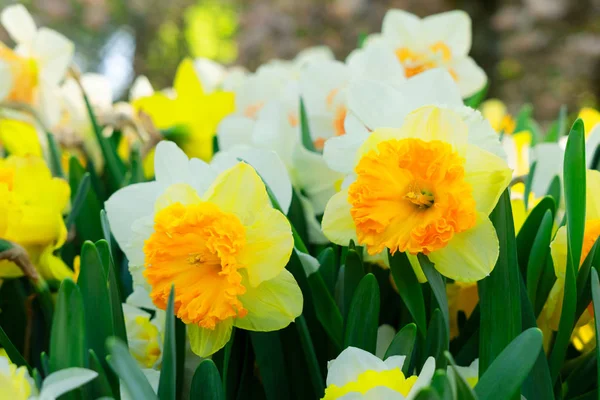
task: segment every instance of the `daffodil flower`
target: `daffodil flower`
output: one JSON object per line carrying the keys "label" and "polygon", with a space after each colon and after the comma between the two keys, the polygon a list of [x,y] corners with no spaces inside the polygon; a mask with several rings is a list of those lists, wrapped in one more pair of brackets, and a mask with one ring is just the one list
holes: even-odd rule
{"label": "daffodil flower", "polygon": [[200,158],[205,161],[209,161],[213,154],[213,139],[218,124],[223,118],[234,110],[234,97],[232,92],[222,92],[206,93],[190,59],[184,59],[178,67],[175,78],[173,97],[165,93],[158,92],[146,97],[140,97],[133,102],[134,109],[150,116],[156,128],[164,130],[170,129],[174,132],[171,138],[178,143],[188,156]]}
{"label": "daffodil flower", "polygon": [[418,253],[426,254],[441,274],[458,281],[471,282],[482,279],[492,271],[498,256],[498,241],[494,227],[488,217],[511,179],[511,172],[503,159],[473,144],[482,133],[477,130],[478,125],[465,122],[462,115],[449,109],[426,105],[409,114],[400,128],[383,128],[373,131],[354,153],[345,154],[349,161],[337,162],[349,166],[351,174],[344,189],[332,197],[327,205],[322,223],[324,233],[334,244],[347,245],[351,239],[366,247],[367,252],[372,255],[388,250],[393,254],[397,251],[406,252],[413,261]]}
{"label": "daffodil flower", "polygon": [[60,100],[58,94],[58,86],[64,77],[71,62],[74,50],[73,43],[60,34],[47,28],[37,28],[31,16],[23,5],[17,4],[6,7],[0,15],[0,22],[17,45],[13,51],[0,42],[0,63],[5,66],[0,68],[10,73],[0,74],[0,89],[10,87],[5,92],[4,100],[11,102],[25,103],[36,108],[48,126],[53,126],[60,119]]}
{"label": "daffodil flower", "polygon": [[43,382],[39,394],[35,383],[24,366],[18,367],[14,364],[6,357],[0,355],[0,397],[4,399],[19,400],[55,400],[62,395],[71,391],[91,381],[96,378],[98,374],[94,371],[82,368],[68,368],[49,374]]}
{"label": "daffodil flower", "polygon": [[251,331],[269,331],[282,329],[302,313],[302,294],[294,278],[285,268],[293,248],[293,240],[290,225],[284,215],[272,208],[263,182],[253,168],[245,163],[239,163],[214,178],[210,171],[210,166],[198,159],[190,159],[172,142],[161,142],[157,147],[155,158],[156,181],[128,186],[114,193],[105,205],[113,233],[117,241],[127,256],[135,285],[146,287],[154,304],[160,309],[165,309],[172,284],[175,289],[175,313],[186,325],[192,349],[196,354],[204,357],[214,353],[226,344],[234,326]]}
{"label": "daffodil flower", "polygon": [[459,86],[461,96],[465,98],[479,92],[485,85],[488,79],[482,69],[468,56],[471,46],[471,20],[467,13],[460,11],[452,11],[429,16],[423,19],[402,10],[393,9],[388,11],[383,19],[382,30],[381,34],[374,37],[366,43],[365,47],[384,44],[396,57],[398,62],[402,65],[406,78],[411,78],[433,68],[442,68],[448,71]]}
{"label": "daffodil flower", "polygon": [[42,144],[35,126],[27,120],[19,119],[22,116],[13,115],[5,117],[0,116],[0,145],[10,154],[16,156],[26,156],[30,155],[39,157],[43,156]]}
{"label": "daffodil flower", "polygon": [[395,400],[410,400],[416,397],[419,391],[430,384],[435,370],[435,361],[432,356],[427,359],[419,375],[414,375],[407,377],[401,372],[406,356],[392,356],[383,361],[367,351],[352,347],[348,347],[335,360],[329,361],[324,400],[334,400],[338,399],[349,400],[374,400],[378,399]]}
{"label": "daffodil flower", "polygon": [[152,318],[149,313],[137,307],[124,303],[122,305],[126,329],[129,348],[133,358],[137,361],[141,368],[152,368],[159,369],[162,362],[162,348],[163,338],[162,333],[164,326],[164,321],[157,321],[159,317]]}
{"label": "daffodil flower", "polygon": [[[64,179],[53,178],[43,159],[31,156],[27,157],[11,156],[0,160],[0,238],[17,243],[26,249],[32,262],[44,278],[61,280],[73,276],[73,272],[53,252],[64,244],[67,234],[63,218],[63,213],[69,204],[70,188]],[[0,262],[0,277],[18,277],[23,275],[22,271],[12,262],[5,260]]]}
{"label": "daffodil flower", "polygon": [[[550,246],[556,280],[551,290],[545,305],[538,319],[538,324],[543,331],[558,331],[564,293],[565,277],[567,261],[567,230],[566,226],[561,226],[558,230]],[[582,251],[580,261],[576,268],[579,268],[586,258],[600,234],[600,209],[598,199],[600,195],[600,172],[592,170],[588,170],[586,174],[586,202],[585,225]],[[576,326],[585,325],[591,318],[589,311],[585,311]]]}

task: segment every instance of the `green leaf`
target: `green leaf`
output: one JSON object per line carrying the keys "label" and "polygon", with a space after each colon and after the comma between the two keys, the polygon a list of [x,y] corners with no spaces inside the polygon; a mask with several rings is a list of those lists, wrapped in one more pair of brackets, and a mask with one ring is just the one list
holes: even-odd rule
{"label": "green leaf", "polygon": [[337,306],[334,299],[328,290],[321,276],[320,271],[316,271],[307,278],[311,293],[313,298],[313,302],[317,318],[323,327],[328,336],[340,351],[342,346],[343,328],[343,318],[340,311]]}
{"label": "green leaf", "polygon": [[344,317],[348,318],[350,307],[354,294],[359,284],[365,275],[363,263],[361,257],[355,249],[349,249],[346,256],[344,271],[344,285],[343,289],[344,299]]}
{"label": "green leaf", "polygon": [[48,142],[49,160],[48,164],[52,173],[53,177],[63,178],[65,177],[61,162],[62,158],[60,149],[57,143],[53,134],[49,132],[46,132],[47,142]]}
{"label": "green leaf", "polygon": [[476,109],[478,108],[485,98],[487,94],[488,88],[488,84],[486,83],[484,87],[474,94],[464,100],[464,104],[469,107]]}
{"label": "green leaf", "polygon": [[320,266],[319,268],[319,272],[327,288],[332,295],[334,294],[339,272],[334,251],[331,247],[327,247],[319,253],[318,258]]}
{"label": "green leaf", "polygon": [[83,207],[84,203],[91,185],[90,180],[90,175],[86,172],[80,181],[76,191],[75,196],[72,202],[72,206],[65,225],[68,231],[75,221],[80,212]]}
{"label": "green leaf", "polygon": [[532,187],[536,169],[537,165],[537,161],[534,161],[531,165],[525,181],[524,195],[524,199],[525,209],[528,210],[529,208],[529,199]]}
{"label": "green leaf", "polygon": [[516,241],[518,257],[518,261],[523,277],[527,275],[526,269],[531,251],[531,245],[533,242],[541,224],[546,211],[550,211],[554,219],[556,206],[553,198],[549,196],[544,196],[539,202],[529,213],[529,214],[518,233]]}
{"label": "green leaf", "polygon": [[575,315],[575,321],[578,321],[579,318],[592,301],[592,294],[590,278],[590,272],[593,267],[591,266],[600,266],[600,251],[597,250],[600,246],[600,239],[597,239],[585,259],[578,272],[576,281],[577,293],[577,305]]}
{"label": "green leaf", "polygon": [[358,285],[351,303],[345,328],[344,343],[344,348],[351,346],[365,350],[375,354],[378,325],[380,302],[380,295],[378,282],[373,274],[367,274]]}
{"label": "green leaf", "polygon": [[62,369],[73,367],[85,367],[88,354],[86,343],[86,337],[84,303],[79,287],[70,279],[63,280],[59,289],[55,312],[51,330],[49,354],[49,366],[50,372],[55,372]]}
{"label": "green leaf", "polygon": [[303,316],[296,318],[295,322],[303,351],[308,368],[308,373],[315,392],[320,397],[324,395],[325,388],[313,343],[305,320]]}
{"label": "green leaf", "polygon": [[436,358],[436,368],[444,368],[446,365],[446,361],[443,354],[448,350],[449,343],[448,342],[448,333],[446,330],[445,324],[442,313],[437,307],[433,312],[432,315],[427,333],[423,362],[430,356]]}
{"label": "green leaf", "polygon": [[406,254],[397,251],[394,255],[388,254],[389,260],[390,268],[394,282],[403,301],[406,305],[414,320],[420,332],[425,336],[426,334],[426,316],[424,298],[421,286],[410,263]]}
{"label": "green leaf", "polygon": [[531,104],[524,104],[519,111],[516,118],[516,122],[514,132],[517,133],[524,130],[527,130],[529,126],[529,121],[533,113],[533,108]]}
{"label": "green leaf", "polygon": [[434,388],[424,387],[426,388],[421,389],[414,398],[416,400],[440,400],[440,397],[436,390],[432,389]]}
{"label": "green leaf", "polygon": [[79,275],[77,284],[81,292],[84,308],[85,306],[85,324],[89,348],[93,349],[100,360],[104,360],[106,356],[105,344],[106,338],[115,335],[112,308],[110,300],[110,292],[108,286],[108,282],[104,267],[98,251],[95,245],[91,241],[87,241],[82,245],[81,258],[81,270]]}
{"label": "green leaf", "polygon": [[499,256],[495,267],[488,277],[478,282],[478,289],[480,304],[479,376],[483,374],[501,352],[521,331],[520,278],[517,259],[514,229],[509,191],[507,189],[499,199],[498,203],[492,212],[490,218],[496,230],[499,241]]}
{"label": "green leaf", "polygon": [[92,370],[98,372],[98,377],[90,383],[94,397],[95,398],[102,396],[114,397],[110,383],[107,377],[106,371],[102,365],[94,351],[90,349],[89,352],[89,365]]}
{"label": "green leaf", "polygon": [[191,387],[190,399],[199,400],[225,400],[225,395],[218,370],[213,361],[209,359],[205,359],[197,367],[192,380]]}
{"label": "green leaf", "polygon": [[553,198],[555,202],[555,204],[560,205],[562,188],[561,187],[561,181],[559,176],[555,175],[551,181],[550,185],[548,189],[547,196],[549,196]]}
{"label": "green leaf", "polygon": [[441,400],[453,400],[454,398],[453,390],[449,379],[448,378],[446,371],[438,369],[434,374],[432,379],[431,386],[438,394]]}
{"label": "green leaf", "polygon": [[[443,318],[443,322],[445,326],[445,332],[449,335],[450,331],[448,301],[446,291],[446,284],[444,279],[434,267],[434,265],[424,254],[418,253],[418,260],[425,275],[431,287]],[[446,343],[449,339],[449,336],[446,337]],[[439,356],[443,356],[441,352]]]}
{"label": "green leaf", "polygon": [[551,211],[547,209],[537,234],[531,246],[531,251],[527,266],[527,291],[530,303],[535,305],[539,279],[542,275],[543,269],[546,263],[546,259],[549,255],[550,251],[550,244],[552,239],[553,221],[553,217]]}
{"label": "green leaf", "polygon": [[542,347],[542,334],[540,330],[536,328],[530,328],[522,333],[503,350],[480,378],[474,390],[480,398],[488,400],[506,400],[514,398],[517,395],[520,399],[519,391],[522,384],[528,375],[535,362]]}
{"label": "green leaf", "polygon": [[586,173],[584,128],[582,119],[577,119],[573,125],[569,134],[565,152],[564,171],[564,183],[566,210],[568,251],[567,264],[565,275],[564,295],[558,332],[549,359],[551,376],[553,383],[557,379],[566,354],[575,320],[576,305],[577,299],[576,272],[579,267],[582,249],[585,223],[586,197]]}
{"label": "green leaf", "polygon": [[[101,208],[100,202],[94,190],[88,189],[83,199],[80,208],[75,217],[76,230],[79,237],[94,241],[102,239],[102,230],[99,215]],[[79,189],[84,181],[86,175],[90,176],[75,157],[71,157],[69,165],[69,184],[71,188],[71,203],[75,205],[78,200]]]}
{"label": "green leaf", "polygon": [[[600,315],[600,284],[597,271],[594,267],[591,274],[591,283],[593,303],[594,315],[596,316]],[[597,373],[596,384],[600,385],[600,318],[595,318],[595,324],[594,322],[595,330],[596,350]]]}
{"label": "green leaf", "polygon": [[20,367],[25,366],[31,374],[32,369],[20,353],[13,344],[7,335],[2,327],[0,327],[0,344],[5,350],[12,363],[13,363]]}
{"label": "green leaf", "polygon": [[131,184],[143,182],[145,181],[142,158],[141,157],[139,146],[135,146],[131,149],[130,160],[130,165],[129,178],[127,184]]}
{"label": "green leaf", "polygon": [[158,399],[147,379],[131,355],[126,345],[117,338],[112,337],[107,339],[106,343],[107,351],[111,354],[108,359],[108,363],[112,369],[119,377],[128,393],[132,399],[157,400]]}
{"label": "green leaf", "polygon": [[450,364],[454,375],[456,386],[457,395],[456,400],[477,400],[478,397],[468,384],[460,373],[454,360],[452,356],[449,352],[445,352],[446,358]]}
{"label": "green leaf", "polygon": [[301,96],[300,101],[300,122],[302,143],[304,147],[308,150],[312,152],[318,152],[315,148],[312,140],[309,122],[303,100]]}
{"label": "green leaf", "polygon": [[268,400],[289,399],[290,397],[288,381],[283,356],[284,353],[278,331],[272,332],[250,332],[251,341],[256,356],[256,360],[265,391]]}
{"label": "green leaf", "polygon": [[417,329],[416,324],[410,323],[405,326],[398,332],[396,334],[385,353],[384,360],[391,356],[397,355],[406,357],[402,369],[403,373],[408,376],[412,356],[414,347],[415,346]]}
{"label": "green leaf", "polygon": [[289,209],[287,215],[290,224],[294,226],[298,234],[302,239],[304,241],[308,241],[307,225],[306,221],[305,212],[297,190],[292,187],[292,198]]}
{"label": "green leaf", "polygon": [[83,87],[80,86],[86,106],[92,125],[93,131],[98,142],[105,161],[108,180],[111,188],[113,192],[120,188],[123,182],[126,169],[125,166],[114,148],[106,137],[102,134],[102,130],[97,121],[95,114]]}
{"label": "green leaf", "polygon": [[102,262],[103,268],[108,280],[108,288],[110,296],[109,298],[112,312],[114,331],[115,335],[127,344],[127,337],[123,312],[122,305],[124,299],[120,292],[115,265],[111,255],[109,245],[106,240],[102,239],[95,243],[98,253]]}
{"label": "green leaf", "polygon": [[567,127],[567,109],[566,105],[562,105],[560,109],[559,114],[557,120],[552,123],[549,129],[545,140],[546,142],[555,143],[566,133]]}
{"label": "green leaf", "polygon": [[109,245],[109,249],[111,248],[112,244],[110,226],[106,212],[103,208],[101,211],[100,209],[100,218],[101,224],[102,234],[104,238]]}
{"label": "green leaf", "polygon": [[557,279],[554,270],[554,266],[553,262],[552,257],[546,257],[546,261],[543,267],[542,272],[540,278],[538,282],[538,286],[536,298],[536,302],[534,305],[534,314],[537,319],[542,310],[551,291],[553,286]]}
{"label": "green leaf", "polygon": [[175,325],[175,318],[174,303],[175,289],[172,284],[165,315],[165,324],[163,350],[163,356],[158,391],[158,395],[161,400],[175,400],[176,396],[176,364]]}

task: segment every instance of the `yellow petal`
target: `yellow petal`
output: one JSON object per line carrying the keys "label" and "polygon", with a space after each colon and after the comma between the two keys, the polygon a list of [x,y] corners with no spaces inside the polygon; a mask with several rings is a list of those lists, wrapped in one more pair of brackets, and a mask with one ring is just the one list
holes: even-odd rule
{"label": "yellow petal", "polygon": [[600,172],[595,170],[587,170],[586,179],[586,220],[596,219],[600,219],[600,202],[597,200],[600,199]]}
{"label": "yellow petal", "polygon": [[74,271],[69,268],[63,261],[61,258],[54,255],[52,247],[47,247],[42,253],[37,266],[40,273],[47,279],[55,279],[61,281],[67,278],[73,279],[74,275]]}
{"label": "yellow petal", "polygon": [[170,186],[157,198],[155,205],[155,211],[157,212],[175,203],[180,203],[184,205],[194,204],[200,202],[201,200],[195,189],[188,184],[182,183],[178,183]]}
{"label": "yellow petal", "polygon": [[435,264],[435,268],[443,275],[459,282],[474,282],[485,278],[493,270],[499,254],[499,244],[495,229],[487,216],[479,212],[476,226],[466,231],[457,234],[452,238],[447,246],[439,250],[429,254],[429,259]]}
{"label": "yellow petal", "polygon": [[6,119],[0,119],[0,142],[7,151],[12,155],[18,156],[33,155],[38,157],[42,157],[42,149],[35,128],[31,125],[23,121]]}
{"label": "yellow petal", "polygon": [[272,279],[279,275],[285,267],[290,257],[293,247],[293,238],[290,224],[286,217],[280,212],[271,208],[265,208],[255,219],[253,224],[245,226],[246,232],[246,241],[242,253],[237,257],[240,264],[246,266],[250,285],[254,287],[264,281]]}
{"label": "yellow petal", "polygon": [[499,157],[474,145],[468,145],[465,169],[465,179],[471,186],[473,190],[473,197],[476,203],[476,209],[486,215],[489,215],[497,203],[500,196],[507,187],[510,182],[512,175],[507,163]]}
{"label": "yellow petal", "polygon": [[592,108],[587,107],[581,109],[577,117],[583,120],[585,132],[585,138],[587,139],[592,130],[600,121],[600,112]]}
{"label": "yellow petal", "polygon": [[233,319],[230,318],[216,325],[214,330],[199,327],[198,325],[194,324],[187,325],[187,330],[191,348],[195,354],[201,357],[207,357],[213,354],[225,346],[230,339],[233,326]]}
{"label": "yellow petal", "polygon": [[14,263],[3,259],[0,263],[0,278],[15,278],[20,277],[24,275],[22,270]]}
{"label": "yellow petal", "polygon": [[239,297],[241,301],[248,313],[244,318],[236,318],[234,323],[236,327],[252,331],[272,331],[281,329],[287,326],[292,322],[302,313],[303,303],[303,298],[302,293],[296,281],[289,271],[284,269],[277,277],[268,281],[265,281],[256,287],[246,286],[247,292]]}
{"label": "yellow petal", "polygon": [[178,97],[189,97],[202,96],[204,92],[201,81],[195,71],[192,59],[187,58],[182,60],[177,69],[174,82],[174,88]]}
{"label": "yellow petal", "polygon": [[249,165],[245,163],[238,163],[238,164],[220,174],[206,192],[203,199],[216,204],[224,211],[233,213],[238,216],[245,226],[254,224],[256,218],[267,208],[271,208],[271,204],[263,182],[254,169]]}
{"label": "yellow petal", "polygon": [[481,105],[481,112],[484,117],[489,121],[492,127],[496,132],[500,132],[502,129],[502,124],[503,120],[507,113],[507,108],[505,104],[501,101],[497,99],[491,99],[484,101]]}
{"label": "yellow petal", "polygon": [[524,200],[519,198],[515,199],[511,199],[511,205],[513,217],[513,221],[515,230],[515,234],[518,234],[525,221],[527,216],[527,212],[525,206]]}
{"label": "yellow petal", "polygon": [[348,200],[348,189],[344,189],[330,198],[325,210],[322,221],[322,229],[325,236],[334,243],[343,246],[348,246],[350,240],[358,242],[355,225],[350,213],[351,206]]}
{"label": "yellow petal", "polygon": [[567,259],[567,249],[568,247],[567,230],[565,226],[561,226],[558,230],[550,246],[551,250],[551,254],[554,265],[554,269],[556,277],[561,280],[564,280],[565,278]]}

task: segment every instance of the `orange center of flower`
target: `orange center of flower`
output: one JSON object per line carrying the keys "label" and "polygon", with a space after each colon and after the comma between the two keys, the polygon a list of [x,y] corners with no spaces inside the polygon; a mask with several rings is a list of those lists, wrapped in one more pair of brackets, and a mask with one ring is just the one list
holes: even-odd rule
{"label": "orange center of flower", "polygon": [[452,149],[450,144],[437,140],[426,142],[419,139],[410,138],[399,140],[393,139],[379,143],[376,150],[372,150],[361,158],[355,170],[358,179],[349,187],[349,200],[359,242],[366,246],[369,254],[376,254],[387,248],[393,253],[399,251],[415,254],[421,252],[426,254],[445,247],[455,234],[466,230],[474,226],[476,221],[475,202],[472,195],[472,187],[465,180],[464,159]]}
{"label": "orange center of flower", "polygon": [[[399,47],[395,52],[398,59],[404,68],[406,77],[411,77],[433,68],[438,67],[447,63],[452,60],[452,54],[450,49],[444,42],[436,42],[423,51],[415,51],[407,47]],[[456,81],[457,77],[455,71],[450,68],[448,70]]]}
{"label": "orange center of flower", "polygon": [[13,84],[6,100],[14,102],[32,104],[34,99],[34,90],[38,83],[38,69],[35,60],[22,57],[17,54],[11,49],[0,43],[0,60],[8,64],[13,81]]}
{"label": "orange center of flower", "polygon": [[245,245],[245,229],[237,216],[221,211],[216,205],[206,202],[184,206],[180,203],[173,204],[161,210],[155,215],[154,232],[144,244],[145,266],[144,276],[152,288],[150,295],[155,305],[162,309],[166,309],[171,286],[175,285],[175,313],[186,324],[196,323],[203,328],[214,329],[219,322],[231,318],[243,318],[247,313],[238,297],[247,291],[241,282],[242,278],[237,269],[245,267],[239,264],[236,257]]}

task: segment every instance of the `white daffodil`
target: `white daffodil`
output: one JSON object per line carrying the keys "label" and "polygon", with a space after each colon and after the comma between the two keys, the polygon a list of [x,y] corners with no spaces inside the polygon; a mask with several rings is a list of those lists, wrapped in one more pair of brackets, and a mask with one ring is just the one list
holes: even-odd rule
{"label": "white daffodil", "polygon": [[68,368],[52,373],[45,378],[39,394],[35,383],[24,366],[18,367],[14,364],[6,357],[0,355],[0,398],[15,400],[55,400],[62,395],[71,391],[91,381],[96,378],[98,374],[94,371],[82,368]]}
{"label": "white daffodil", "polygon": [[203,85],[203,88],[208,94],[220,89],[227,91],[234,91],[241,86],[245,79],[248,72],[245,68],[237,66],[230,67],[228,68],[208,58],[199,57],[194,60],[194,68],[199,77],[199,78]]}
{"label": "white daffodil", "polygon": [[360,52],[371,46],[378,45],[384,45],[388,47],[388,51],[394,54],[401,65],[407,78],[411,78],[433,68],[441,68],[446,69],[457,83],[460,89],[460,93],[463,98],[473,95],[483,88],[487,82],[487,78],[484,72],[468,55],[471,48],[471,20],[467,13],[460,11],[452,11],[429,16],[422,19],[405,11],[393,9],[388,11],[383,20],[381,35],[372,36],[366,43],[363,49],[356,51]]}
{"label": "white daffodil", "polygon": [[378,399],[395,400],[409,400],[414,398],[421,389],[429,385],[435,370],[435,359],[429,356],[419,374],[407,377],[403,374],[402,369],[406,356],[391,356],[384,361],[366,351],[352,347],[348,347],[334,360],[328,363],[327,386],[323,400],[374,400]]}
{"label": "white daffodil", "polygon": [[190,159],[172,142],[162,141],[157,146],[154,161],[155,181],[127,186],[113,194],[105,204],[107,215],[117,241],[127,257],[135,286],[144,286],[157,308],[165,310],[172,285],[175,285],[175,313],[186,325],[192,349],[201,357],[211,355],[227,343],[234,325],[238,328],[253,331],[271,331],[281,329],[288,325],[302,312],[302,294],[294,278],[285,268],[293,249],[293,240],[289,220],[271,206],[264,184],[255,170],[249,164],[240,162],[215,176],[213,168],[199,159]]}
{"label": "white daffodil", "polygon": [[54,126],[60,118],[60,102],[58,85],[64,78],[72,59],[74,48],[73,43],[59,33],[43,27],[38,29],[35,24],[34,20],[23,5],[17,4],[6,7],[0,15],[0,22],[17,45],[13,51],[0,42],[0,60],[5,66],[0,69],[8,67],[10,74],[0,74],[0,92],[6,92],[6,87],[11,87],[3,99],[10,102],[26,103],[36,108],[48,126]]}
{"label": "white daffodil", "polygon": [[[102,171],[104,160],[95,135],[81,89],[73,78],[67,78],[60,90],[63,108],[62,117],[58,124],[54,127],[53,132],[60,138],[60,142],[67,148],[71,145],[75,147],[82,145],[86,154],[92,161],[97,171]],[[80,81],[96,115],[100,117],[111,112],[113,95],[109,80],[104,76],[99,74],[91,73],[82,75]]]}
{"label": "white daffodil", "polygon": [[[126,303],[122,304],[129,347],[130,352],[141,368],[149,368],[160,369],[162,361],[163,329],[164,331],[164,311],[160,310],[160,314],[163,318],[159,318],[157,314],[153,319],[151,314],[137,307]],[[152,309],[156,309],[153,305]]]}

